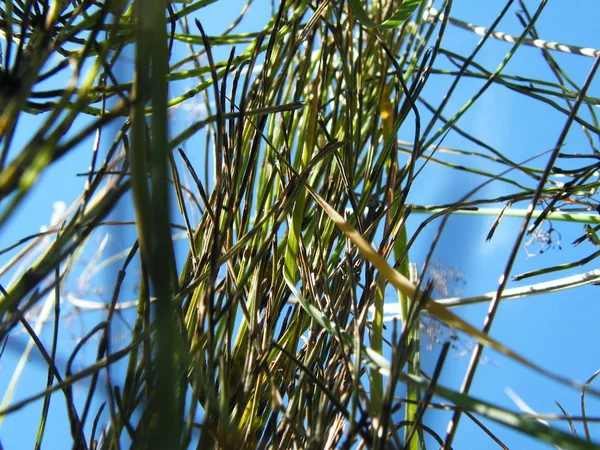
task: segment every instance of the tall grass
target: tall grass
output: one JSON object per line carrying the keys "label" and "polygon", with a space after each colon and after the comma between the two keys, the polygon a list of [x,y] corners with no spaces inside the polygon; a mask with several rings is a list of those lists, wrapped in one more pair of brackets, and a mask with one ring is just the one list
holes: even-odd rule
{"label": "tall grass", "polygon": [[[31,190],[68,155],[89,151],[90,167],[80,196],[47,231],[16,242],[1,253],[13,256],[0,270],[4,280],[0,308],[1,340],[24,330],[32,337],[0,406],[0,418],[9,417],[28,404],[42,400],[35,448],[43,446],[52,398],[63,397],[73,448],[450,448],[462,420],[471,420],[492,434],[477,418],[482,416],[562,448],[598,448],[588,430],[589,418],[582,407],[584,438],[546,425],[532,415],[511,412],[469,394],[485,346],[554,380],[597,397],[600,392],[537,365],[489,335],[500,301],[599,282],[597,270],[568,278],[559,272],[592,261],[599,251],[563,265],[521,274],[520,279],[554,272],[556,279],[519,289],[505,289],[525,237],[549,220],[584,224],[579,242],[598,247],[597,186],[598,152],[593,141],[600,130],[593,107],[600,101],[588,92],[600,60],[596,50],[542,41],[535,26],[547,3],[543,0],[531,13],[522,2],[507,1],[487,30],[454,18],[451,1],[376,2],[364,10],[361,1],[312,3],[302,0],[273,3],[270,20],[257,32],[235,32],[255,6],[251,0],[231,27],[219,35],[208,35],[203,26],[211,19],[201,11],[214,1],[163,2],[159,1],[51,2],[10,0],[0,9],[4,52],[0,77],[0,225],[5,226],[31,198]],[[496,291],[476,298],[434,299],[435,282],[428,281],[433,252],[449,217],[458,214],[497,216],[490,238],[502,217],[512,215],[524,218]],[[540,101],[564,115],[564,126],[541,168],[534,152],[517,161],[460,128],[460,120],[490,87],[500,84],[533,102]],[[66,288],[93,237],[126,223],[115,219],[124,208],[135,215],[135,234],[124,254],[97,257],[122,264],[103,303],[77,298]],[[426,314],[476,341],[460,391],[438,384],[450,343],[445,341],[432,374],[421,370],[421,318]],[[422,171],[435,164],[454,169],[459,184],[463,174],[480,176],[482,183],[452,204],[414,205],[413,185]],[[61,303],[103,312],[86,321],[86,331],[64,365],[57,333],[64,323]],[[36,394],[15,402],[12,395],[33,345],[41,353],[49,375]],[[525,45],[538,47],[555,78],[543,80],[505,71],[509,62]],[[591,60],[589,77],[579,87],[553,57],[556,50]],[[479,44],[460,55],[445,48],[445,34],[451,26],[482,34]],[[415,240],[436,218],[443,218],[424,263],[416,270],[409,257]],[[483,328],[465,322],[450,309],[476,302],[490,302]],[[496,68],[485,68],[475,58],[494,38],[506,41],[507,54]],[[577,124],[589,138],[590,148],[575,155],[562,152],[567,133]],[[442,407],[453,410],[447,430],[429,427],[426,410]],[[499,32],[501,19],[518,9],[522,32],[514,37]],[[453,113],[448,105],[458,86],[471,83],[476,92]],[[174,125],[170,116],[188,106],[206,112],[184,127]],[[425,87],[439,79],[451,80],[444,99],[424,96]],[[94,361],[74,372],[72,365],[82,348],[96,345]],[[443,138],[455,132],[479,150],[445,148]],[[512,193],[502,197],[479,195],[490,182],[509,185]],[[132,329],[114,349],[114,333],[126,310]],[[24,117],[39,115],[22,146],[15,138]],[[137,301],[127,302],[122,290],[125,282],[135,278]],[[85,401],[74,399],[73,388],[79,380],[86,380]],[[576,167],[558,172],[557,158],[569,158]],[[386,328],[384,320],[396,304],[399,319]],[[407,234],[407,220],[418,220],[417,233]],[[467,165],[456,165],[450,155],[466,156]],[[54,328],[48,339],[38,339],[44,326]],[[492,161],[497,171],[483,171],[481,165]],[[504,438],[491,434],[500,447]],[[84,143],[95,137],[91,151]]]}

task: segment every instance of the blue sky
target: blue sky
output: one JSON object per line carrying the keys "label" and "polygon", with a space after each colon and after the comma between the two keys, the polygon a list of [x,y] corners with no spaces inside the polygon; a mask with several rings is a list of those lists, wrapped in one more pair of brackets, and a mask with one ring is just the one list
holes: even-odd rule
{"label": "blue sky", "polygon": [[[572,291],[508,301],[501,305],[491,332],[493,337],[551,371],[578,380],[585,380],[597,370],[600,352],[595,343],[599,306],[596,301],[598,286],[589,286]],[[493,86],[460,121],[461,127],[481,138],[517,161],[553,147],[566,118],[544,105],[526,101],[504,88]],[[504,218],[491,241],[486,243],[485,237],[495,217],[457,216],[450,219],[435,254],[435,260],[460,272],[463,278],[461,295],[470,296],[495,290],[522,219]],[[571,414],[579,415],[580,393],[544,378],[494,352],[485,350],[486,362],[480,366],[470,393],[512,410],[519,410],[507,393],[507,388],[516,393],[535,411],[560,414],[556,400]],[[13,219],[5,226],[0,235],[1,249],[49,224],[54,202],[63,201],[69,204],[81,190],[84,179],[73,174],[86,171],[89,163],[88,150],[92,143],[89,139],[79,152],[74,152],[46,172]],[[550,2],[536,27],[544,39],[598,48],[596,1],[579,0],[575,2]],[[456,172],[431,165],[416,182],[408,201],[422,205],[437,204],[455,200],[484,180],[474,176],[457,178]],[[571,261],[595,251],[590,247],[573,249],[570,243],[582,233],[582,226],[554,223],[561,235],[561,246],[534,257],[528,257],[524,248],[519,254],[512,274]],[[23,436],[22,429],[32,416],[36,422],[42,404],[38,402],[7,418],[0,428],[0,438],[5,448],[30,448],[33,436]],[[453,16],[487,27],[504,5],[505,1],[454,0]],[[209,34],[217,34],[225,28],[241,9],[242,3],[236,0],[222,0],[203,9],[199,17]],[[105,235],[94,236],[80,264],[82,273],[86,263],[126,250],[131,243],[132,229],[111,232],[105,249],[97,256]],[[552,79],[538,49],[522,48],[504,72]],[[65,318],[59,341],[71,349],[90,323],[97,323],[101,313],[89,312]],[[44,365],[34,350],[18,386],[16,400],[36,392],[46,375]],[[494,448],[493,442],[464,416],[453,445],[455,449]],[[71,292],[89,300],[101,300],[106,288],[115,278],[108,267],[96,280],[73,280],[69,286]],[[21,335],[11,338],[0,364],[0,386],[6,387],[27,340]],[[442,385],[459,388],[470,357],[457,350],[452,351],[441,378]],[[53,401],[54,414],[48,427],[48,448],[61,448],[69,434],[65,423],[59,421],[63,400],[57,395]],[[543,449],[549,447],[510,430],[483,420],[511,449]],[[591,58],[553,53],[575,80],[581,85],[592,63]],[[443,47],[462,51],[475,46],[480,37],[449,25]],[[476,60],[490,70],[496,69],[511,45],[498,41],[488,43]],[[436,227],[431,227],[420,236],[410,254],[411,260],[419,264],[423,262]],[[256,4],[240,31],[261,30],[268,18],[266,9]],[[439,77],[431,81],[423,93],[434,105],[441,101],[450,80]],[[473,87],[464,80],[447,107],[447,115],[456,111],[473,94]],[[474,325],[481,326],[487,310],[487,304],[462,308],[455,312]],[[566,152],[591,152],[582,132],[575,126],[567,139]],[[28,116],[20,122],[14,145],[17,149],[29,139],[28,129],[38,122],[40,117]],[[516,3],[498,28],[506,33],[519,34],[521,27],[514,14],[518,9]],[[449,417],[447,413],[427,412],[426,423],[443,434]],[[172,134],[190,122],[193,111],[181,109],[172,118]],[[431,372],[440,346],[435,344],[422,355],[424,370]],[[493,183],[480,194],[491,197],[510,192],[503,184]],[[465,140],[450,134],[443,146],[473,149]],[[126,202],[117,214],[121,220],[132,220],[132,213]],[[600,409],[600,402],[588,398],[588,411],[591,416]],[[510,282],[508,288],[552,279],[539,277],[519,283]],[[581,273],[597,267],[593,263],[560,275]],[[409,236],[424,217],[418,216],[409,222]],[[85,382],[75,388],[79,400],[84,399]],[[133,276],[126,287],[135,299],[135,281]],[[93,350],[83,353],[80,365],[93,357]],[[411,129],[402,129],[400,138],[411,139]],[[591,436],[599,437],[600,428],[591,424]],[[596,81],[590,90],[592,96],[600,97]],[[12,253],[0,256],[0,263],[5,264]],[[534,164],[538,167],[544,167],[546,155]],[[128,333],[127,321],[123,319],[121,332]],[[527,5],[533,12],[538,2],[528,1]],[[567,430],[567,424],[553,422],[554,426]],[[0,281],[5,286],[10,279],[6,274]],[[467,339],[464,343],[467,349],[475,345]],[[498,171],[498,166],[488,165],[487,169]],[[103,399],[96,399],[96,410]],[[580,436],[583,429],[576,423]]]}

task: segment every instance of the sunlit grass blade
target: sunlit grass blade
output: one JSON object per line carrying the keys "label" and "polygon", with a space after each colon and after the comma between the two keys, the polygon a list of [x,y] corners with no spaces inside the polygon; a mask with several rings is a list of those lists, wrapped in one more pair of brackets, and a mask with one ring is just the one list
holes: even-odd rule
{"label": "sunlit grass blade", "polygon": [[386,29],[394,28],[401,25],[412,15],[415,10],[424,0],[406,0],[402,1],[400,6],[383,22],[380,24],[375,23],[370,19],[368,14],[363,7],[361,0],[349,0],[349,3],[356,18],[362,25],[369,28]]}
{"label": "sunlit grass blade", "polygon": [[[421,294],[409,280],[391,267],[385,259],[375,251],[369,243],[325,201],[316,193],[307,186],[310,193],[327,214],[355,245],[366,259],[378,269],[388,282],[405,295],[413,299],[418,299]],[[558,375],[540,367],[476,328],[458,317],[443,305],[429,299],[424,306],[425,310],[453,329],[466,333],[483,345],[489,347],[537,372],[568,386],[579,388],[580,384]]]}

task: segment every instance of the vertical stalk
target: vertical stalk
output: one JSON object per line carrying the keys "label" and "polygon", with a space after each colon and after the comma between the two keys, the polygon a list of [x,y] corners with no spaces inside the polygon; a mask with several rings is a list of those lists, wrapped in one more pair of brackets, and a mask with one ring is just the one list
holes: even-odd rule
{"label": "vertical stalk", "polygon": [[[181,358],[179,352],[176,317],[172,301],[173,293],[177,283],[175,263],[170,230],[169,211],[168,168],[167,93],[168,53],[165,13],[166,9],[166,0],[138,1],[134,4],[136,21],[136,54],[134,96],[135,103],[132,109],[132,142],[130,155],[132,187],[142,259],[149,276],[152,288],[157,299],[155,313],[157,351],[155,360],[156,382],[149,404],[147,444],[154,448],[180,448],[183,425],[182,407],[183,393],[179,386]],[[145,103],[149,98],[152,103],[150,142],[146,133]]]}

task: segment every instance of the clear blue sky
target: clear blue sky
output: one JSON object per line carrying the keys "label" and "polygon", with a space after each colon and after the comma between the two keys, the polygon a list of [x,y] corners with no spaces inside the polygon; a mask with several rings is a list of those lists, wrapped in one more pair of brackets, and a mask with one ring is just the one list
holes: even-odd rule
{"label": "clear blue sky", "polygon": [[[585,380],[599,368],[600,351],[595,344],[597,320],[600,307],[597,303],[598,287],[589,286],[573,291],[508,301],[501,306],[491,332],[493,337],[551,371],[578,380]],[[566,118],[546,106],[526,101],[504,88],[492,87],[459,123],[463,128],[481,138],[517,161],[553,147]],[[494,217],[458,216],[450,219],[435,255],[436,260],[461,272],[464,280],[461,295],[470,296],[495,290],[522,219],[504,218],[491,243],[484,240]],[[556,400],[572,415],[580,415],[578,392],[556,384],[491,351],[485,350],[486,363],[480,366],[471,394],[516,411],[517,407],[507,394],[507,389],[514,391],[536,412],[560,414]],[[0,233],[0,249],[49,224],[55,200],[70,203],[81,190],[84,180],[73,175],[88,170],[91,139],[44,175],[14,219]],[[589,47],[600,47],[597,30],[597,1],[579,0],[575,2],[550,2],[536,28],[544,39]],[[457,179],[455,172],[431,165],[414,186],[409,202],[417,204],[437,204],[455,200],[483,180],[474,177]],[[524,250],[520,253],[512,274],[571,261],[592,252],[590,248],[573,250],[570,243],[583,232],[580,226],[554,223],[561,235],[561,250],[554,249],[529,259]],[[35,434],[22,431],[38,420],[41,402],[37,402],[5,420],[0,429],[0,439],[6,449],[31,448]],[[489,26],[504,5],[505,1],[454,0],[454,16],[478,25]],[[202,10],[199,17],[209,34],[220,33],[240,11],[243,3],[237,0],[222,0]],[[522,48],[505,72],[547,79],[552,79],[538,49]],[[16,400],[36,393],[46,375],[45,366],[34,349],[18,386]],[[89,323],[97,323],[100,315],[88,312],[83,315],[74,314],[62,321],[60,343],[71,350]],[[454,443],[454,449],[478,449],[495,448],[494,443],[464,416]],[[52,403],[55,414],[47,428],[47,448],[62,448],[71,438],[65,422],[55,419],[62,416],[64,400],[57,394]],[[21,335],[11,338],[0,364],[0,392],[4,391],[27,340]],[[452,351],[442,374],[441,384],[456,388],[460,387],[470,355]],[[511,449],[544,449],[549,447],[496,424],[483,420]],[[101,300],[109,276],[95,280],[73,280],[67,287],[89,300]],[[576,81],[582,84],[592,62],[591,58],[554,54]],[[495,69],[511,46],[507,42],[489,42],[477,61],[490,70]],[[443,45],[450,49],[474,48],[480,37],[450,26]],[[127,249],[131,242],[131,232],[112,233],[101,258]],[[415,262],[422,264],[435,229],[431,228],[419,238],[409,257]],[[460,309],[459,315],[480,328],[487,309],[487,304]],[[262,28],[268,17],[256,3],[242,30],[256,31]],[[424,95],[435,105],[442,100],[448,80],[429,82]],[[567,138],[566,152],[589,151],[589,147],[578,127]],[[445,111],[454,113],[473,92],[464,81]],[[501,23],[499,30],[518,35],[521,27],[514,14],[519,8],[516,4]],[[428,412],[425,423],[443,435],[449,414]],[[14,148],[29,138],[26,130],[40,118],[29,116],[20,122]],[[194,111],[180,110],[173,117],[173,131],[185,127]],[[80,265],[93,261],[95,250],[101,246],[103,234],[93,238]],[[432,372],[439,345],[422,353],[424,370]],[[509,192],[504,185],[495,182],[481,195],[496,196]],[[464,148],[470,144],[450,134],[444,142],[444,146]],[[600,402],[588,398],[588,411],[591,416],[600,410]],[[75,386],[76,399],[84,402],[86,382]],[[94,358],[94,350],[88,350],[79,361],[82,366]],[[132,211],[125,209],[118,213],[120,220],[132,220]],[[586,272],[596,267],[593,263],[562,275]],[[600,427],[590,424],[590,433],[600,441]],[[508,283],[512,287],[547,280],[542,277],[520,283]],[[409,235],[424,217],[420,216],[411,221]],[[589,91],[592,96],[600,97],[597,81]],[[530,10],[534,10],[539,2],[527,1]],[[9,255],[0,255],[0,265],[8,261]],[[135,294],[133,282],[128,287],[133,301]],[[0,282],[5,286],[10,280],[6,275]],[[552,423],[567,430],[567,423]],[[402,138],[410,138],[410,133],[402,131]],[[45,337],[49,337],[50,325],[46,325]],[[127,333],[127,325],[122,321],[122,332]],[[534,165],[544,167],[543,158]],[[468,350],[474,344],[466,340]],[[583,429],[576,423],[580,436]],[[99,398],[93,410],[103,401]]]}

